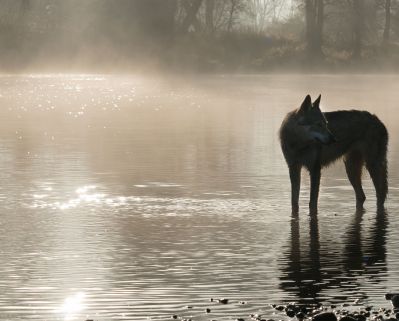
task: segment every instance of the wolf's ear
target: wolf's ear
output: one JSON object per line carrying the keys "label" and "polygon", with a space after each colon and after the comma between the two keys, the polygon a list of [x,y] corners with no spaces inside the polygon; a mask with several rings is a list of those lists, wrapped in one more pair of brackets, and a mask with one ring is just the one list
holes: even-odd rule
{"label": "wolf's ear", "polygon": [[304,100],[302,104],[301,105],[299,110],[305,112],[309,110],[312,106],[312,104],[310,95],[307,95]]}
{"label": "wolf's ear", "polygon": [[319,95],[319,96],[313,103],[313,107],[319,108],[320,106],[321,95]]}

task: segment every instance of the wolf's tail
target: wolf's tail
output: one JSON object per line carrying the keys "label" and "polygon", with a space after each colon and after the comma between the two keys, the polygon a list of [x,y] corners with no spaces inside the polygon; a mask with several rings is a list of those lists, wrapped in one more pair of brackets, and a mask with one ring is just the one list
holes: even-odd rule
{"label": "wolf's tail", "polygon": [[370,130],[371,137],[368,137],[369,144],[368,145],[367,155],[365,159],[367,168],[373,181],[376,190],[377,198],[377,203],[378,207],[383,207],[388,191],[388,166],[387,159],[388,137],[388,132],[384,124],[374,115],[375,120],[372,132]]}

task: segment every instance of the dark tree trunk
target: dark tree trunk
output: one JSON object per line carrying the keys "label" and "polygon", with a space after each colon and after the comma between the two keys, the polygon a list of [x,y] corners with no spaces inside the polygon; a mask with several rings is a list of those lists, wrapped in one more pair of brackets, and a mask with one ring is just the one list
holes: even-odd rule
{"label": "dark tree trunk", "polygon": [[184,0],[185,3],[186,15],[181,27],[181,31],[185,33],[189,31],[190,26],[192,26],[192,25],[197,29],[199,26],[198,22],[196,18],[197,13],[202,3],[202,0],[194,0],[189,3],[188,0]]}
{"label": "dark tree trunk", "polygon": [[215,4],[215,0],[206,0],[206,11],[205,20],[206,28],[208,33],[213,33],[214,31],[214,24],[213,17]]}
{"label": "dark tree trunk", "polygon": [[234,14],[236,9],[237,1],[238,0],[231,0],[231,7],[229,17],[227,29],[228,32],[231,32],[233,25]]}
{"label": "dark tree trunk", "polygon": [[313,58],[320,57],[324,54],[322,53],[324,18],[324,0],[306,0],[305,3],[306,34],[306,43],[307,49],[309,56]]}
{"label": "dark tree trunk", "polygon": [[386,0],[385,3],[385,25],[383,35],[383,44],[388,44],[390,39],[391,20],[391,0]]}
{"label": "dark tree trunk", "polygon": [[361,57],[363,35],[364,21],[364,5],[363,0],[353,0],[354,19],[353,34],[353,58],[356,59],[360,59]]}
{"label": "dark tree trunk", "polygon": [[315,39],[315,49],[318,54],[322,54],[322,41],[324,22],[324,0],[320,0],[316,1],[316,10]]}
{"label": "dark tree trunk", "polygon": [[306,0],[305,3],[305,10],[306,30],[306,37],[307,47],[308,51],[311,51],[313,35],[314,25],[315,21],[314,16],[315,16],[314,11],[313,0]]}

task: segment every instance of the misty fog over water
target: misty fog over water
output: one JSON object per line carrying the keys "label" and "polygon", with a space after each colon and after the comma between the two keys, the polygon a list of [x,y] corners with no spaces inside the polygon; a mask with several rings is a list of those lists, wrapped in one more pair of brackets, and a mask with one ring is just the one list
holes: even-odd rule
{"label": "misty fog over water", "polygon": [[[166,320],[175,315],[182,320],[234,320],[258,313],[269,319],[286,319],[284,313],[276,314],[269,304],[352,304],[350,310],[365,306],[390,307],[383,294],[399,290],[399,215],[399,155],[398,72],[399,60],[399,0],[289,0],[61,0],[0,0],[0,320]],[[374,188],[366,172],[362,181],[367,198],[364,212],[355,212],[355,196],[341,160],[323,171],[317,218],[308,215],[309,177],[303,171],[299,217],[291,217],[289,174],[277,137],[280,125],[287,112],[297,108],[307,94],[322,95],[321,110],[358,109],[374,112],[389,130],[389,193],[385,212],[377,212]],[[228,298],[229,304],[217,304],[217,298]]]}
{"label": "misty fog over water", "polygon": [[[191,78],[85,75],[34,76],[1,76],[1,175],[0,200],[1,216],[0,317],[14,320],[112,319],[141,320],[147,317],[156,320],[168,319],[171,315],[194,316],[196,320],[228,320],[257,312],[272,313],[268,304],[291,301],[344,303],[360,299],[361,304],[387,306],[384,294],[397,288],[399,259],[397,230],[399,222],[397,215],[399,179],[396,169],[398,165],[398,119],[394,91],[398,76],[287,76],[204,76]],[[289,199],[290,194],[288,172],[280,150],[277,134],[282,118],[300,102],[307,88],[313,88],[312,95],[323,93],[322,110],[358,108],[376,112],[389,130],[390,192],[385,216],[376,215],[374,188],[365,174],[364,184],[367,197],[365,214],[356,214],[354,195],[341,162],[323,172],[318,221],[310,221],[307,213],[308,179],[304,174],[299,220],[291,219]],[[232,304],[220,305],[209,302],[210,297],[227,297]],[[205,314],[205,306],[212,309],[211,314]]]}
{"label": "misty fog over water", "polygon": [[101,73],[149,71],[198,72],[226,72],[315,71],[342,72],[355,71],[390,72],[398,70],[399,52],[398,48],[399,32],[399,4],[397,0],[349,0],[328,1],[280,0],[146,0],[87,0],[83,1],[71,0],[58,1],[46,0],[0,0],[0,71],[11,72],[94,72]]}

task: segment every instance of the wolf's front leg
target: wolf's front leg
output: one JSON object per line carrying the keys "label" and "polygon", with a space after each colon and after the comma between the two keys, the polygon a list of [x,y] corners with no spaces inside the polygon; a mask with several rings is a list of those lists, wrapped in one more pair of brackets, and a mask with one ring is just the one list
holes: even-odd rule
{"label": "wolf's front leg", "polygon": [[289,170],[291,185],[291,196],[292,214],[298,214],[299,210],[299,196],[300,190],[301,170],[301,166],[299,165],[291,165],[290,167],[289,165]]}
{"label": "wolf's front leg", "polygon": [[314,165],[313,167],[309,169],[311,182],[311,189],[310,196],[309,209],[311,214],[313,214],[317,213],[318,201],[319,190],[321,173],[321,167],[318,165]]}

